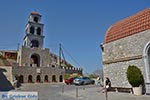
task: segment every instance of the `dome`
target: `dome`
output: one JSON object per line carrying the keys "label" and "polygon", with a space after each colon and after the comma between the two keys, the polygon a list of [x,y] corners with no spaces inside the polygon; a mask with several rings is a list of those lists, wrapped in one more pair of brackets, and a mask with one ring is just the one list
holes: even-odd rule
{"label": "dome", "polygon": [[36,12],[31,12],[31,14],[36,15],[41,15],[39,13],[35,11]]}
{"label": "dome", "polygon": [[134,15],[120,21],[116,23],[109,27],[109,28],[106,33],[104,41],[104,43],[108,43],[122,38],[138,33],[146,30],[150,30],[150,9],[148,8]]}

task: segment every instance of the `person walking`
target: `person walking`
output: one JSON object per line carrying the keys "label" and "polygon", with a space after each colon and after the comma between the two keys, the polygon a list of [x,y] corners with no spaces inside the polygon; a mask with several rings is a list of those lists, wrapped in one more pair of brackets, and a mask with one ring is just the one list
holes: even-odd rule
{"label": "person walking", "polygon": [[105,85],[105,87],[108,91],[111,87],[111,82],[109,78],[107,77],[106,76]]}
{"label": "person walking", "polygon": [[104,83],[103,93],[104,93],[110,90],[111,86],[111,82],[109,78],[107,76]]}
{"label": "person walking", "polygon": [[96,80],[96,85],[99,86],[101,85],[101,79],[99,75]]}

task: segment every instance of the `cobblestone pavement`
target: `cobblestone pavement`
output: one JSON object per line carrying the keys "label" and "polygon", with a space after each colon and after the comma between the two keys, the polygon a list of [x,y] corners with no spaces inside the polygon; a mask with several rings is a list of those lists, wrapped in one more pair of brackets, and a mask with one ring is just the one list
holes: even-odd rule
{"label": "cobblestone pavement", "polygon": [[[94,85],[80,86],[69,85],[57,84],[58,83],[54,84],[50,83],[52,84],[23,84],[21,88],[14,90],[17,91],[38,91],[39,100],[106,100],[106,96],[104,92],[103,94],[101,91],[102,88]],[[107,100],[150,100],[150,96],[145,95],[139,96],[134,96],[133,94],[127,93],[120,93],[112,92],[108,92],[108,96]]]}

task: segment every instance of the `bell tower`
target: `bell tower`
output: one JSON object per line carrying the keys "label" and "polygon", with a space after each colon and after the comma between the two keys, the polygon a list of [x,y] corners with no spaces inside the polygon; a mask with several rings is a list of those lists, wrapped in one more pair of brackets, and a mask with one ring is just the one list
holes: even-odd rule
{"label": "bell tower", "polygon": [[32,12],[29,16],[27,24],[25,30],[24,45],[24,46],[32,48],[34,47],[39,48],[43,48],[43,40],[44,42],[43,30],[44,24],[41,23],[41,18],[42,16],[37,12]]}
{"label": "bell tower", "polygon": [[12,73],[11,78],[17,75],[20,83],[33,83],[38,82],[36,83],[51,82],[61,82],[63,81],[63,77],[65,73],[65,69],[59,68],[59,66],[57,66],[57,56],[51,53],[49,48],[45,48],[43,47],[44,43],[43,40],[44,42],[43,30],[44,24],[41,23],[41,15],[37,12],[31,12],[28,17],[26,26],[25,27],[25,35],[23,39],[23,43],[21,47],[18,49],[17,58],[17,64],[12,66]]}
{"label": "bell tower", "polygon": [[50,60],[49,56],[50,52],[49,53],[49,48],[45,48],[43,47],[44,43],[44,39],[43,30],[44,24],[41,23],[41,18],[42,16],[37,12],[33,12],[29,15],[28,19],[25,29],[25,34],[23,42],[24,42],[22,47],[19,49],[18,54],[17,61],[19,65],[19,66],[23,66],[38,67],[45,67],[50,65]]}

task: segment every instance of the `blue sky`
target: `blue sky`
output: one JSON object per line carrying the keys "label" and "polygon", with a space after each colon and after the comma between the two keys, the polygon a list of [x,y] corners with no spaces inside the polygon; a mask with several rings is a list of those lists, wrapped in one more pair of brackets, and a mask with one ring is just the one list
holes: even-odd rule
{"label": "blue sky", "polygon": [[[102,68],[102,59],[101,50],[99,46],[103,41],[106,32],[109,27],[116,22],[134,14],[140,11],[150,7],[150,0],[1,0],[0,7],[0,14],[1,12],[0,21],[0,49],[10,50],[17,49],[17,44],[23,45],[23,38],[25,34],[25,26],[27,22],[29,14],[35,10],[42,15],[42,22],[45,26],[44,27],[44,33],[45,37],[44,46],[46,48],[50,48],[50,51],[56,54],[58,54],[59,43],[61,43],[65,49],[64,52],[65,57],[69,62],[78,67],[78,66],[83,68],[85,72],[91,73],[95,70]],[[70,54],[73,58],[73,59],[69,56]]]}

